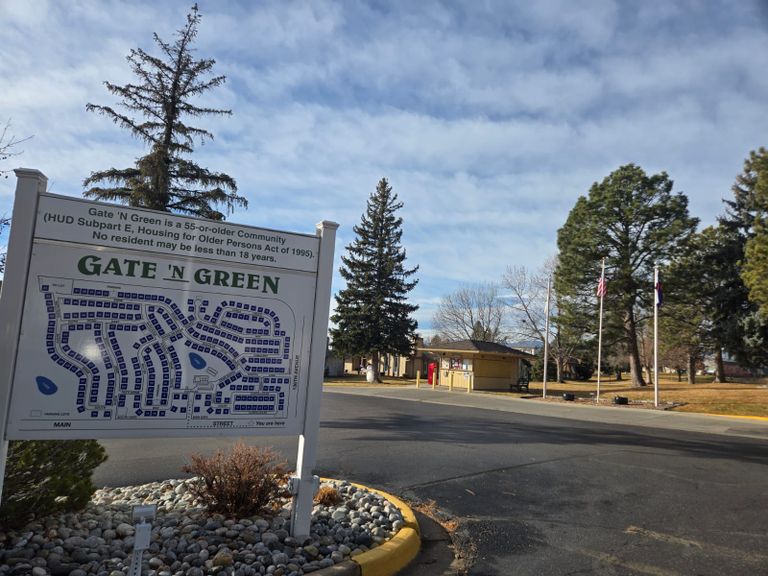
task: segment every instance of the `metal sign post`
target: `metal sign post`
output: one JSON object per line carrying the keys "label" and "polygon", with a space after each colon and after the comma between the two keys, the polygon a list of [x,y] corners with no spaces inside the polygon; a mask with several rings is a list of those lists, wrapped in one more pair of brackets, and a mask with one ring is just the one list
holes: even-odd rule
{"label": "metal sign post", "polygon": [[152,527],[151,522],[156,518],[157,510],[157,505],[153,504],[151,505],[138,505],[133,507],[132,512],[132,518],[135,523],[134,543],[131,561],[129,569],[128,576],[141,576],[141,569],[143,554],[150,546]]}

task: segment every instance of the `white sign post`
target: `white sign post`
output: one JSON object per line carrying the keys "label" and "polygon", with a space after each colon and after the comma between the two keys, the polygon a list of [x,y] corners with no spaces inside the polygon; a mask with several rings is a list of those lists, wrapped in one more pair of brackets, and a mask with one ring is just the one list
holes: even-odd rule
{"label": "white sign post", "polygon": [[17,177],[16,193],[12,217],[12,221],[21,223],[11,227],[8,254],[0,299],[0,403],[0,430],[3,434],[0,444],[0,497],[2,493],[8,448],[8,438],[6,434],[9,401],[16,360],[17,344],[21,328],[22,312],[34,229],[33,225],[37,209],[39,195],[45,192],[48,179],[38,170],[18,169],[14,171]]}
{"label": "white sign post", "polygon": [[[46,177],[34,170],[17,170],[18,182],[6,273],[0,305],[0,401],[5,401],[0,416],[4,444],[11,439],[44,439],[272,435],[300,435],[298,468],[300,503],[311,489],[324,364],[336,223],[322,222],[314,236],[205,220],[45,193]],[[300,509],[294,526],[303,526]]]}

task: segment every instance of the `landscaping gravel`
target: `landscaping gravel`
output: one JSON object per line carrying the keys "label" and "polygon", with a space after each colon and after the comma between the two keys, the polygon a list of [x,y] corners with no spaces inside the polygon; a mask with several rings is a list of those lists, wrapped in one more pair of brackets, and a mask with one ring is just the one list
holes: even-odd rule
{"label": "landscaping gravel", "polygon": [[131,506],[138,504],[158,504],[158,514],[153,524],[150,548],[143,553],[142,574],[146,576],[250,576],[268,574],[275,576],[297,576],[310,573],[343,561],[377,546],[387,540],[404,525],[401,511],[383,497],[345,482],[323,482],[336,487],[343,501],[336,506],[314,506],[310,539],[299,541],[289,535],[290,501],[285,501],[276,515],[269,517],[230,518],[207,512],[188,490],[190,479],[165,481],[130,487],[99,489],[85,510],[43,518],[15,531],[0,530],[0,575],[63,576],[128,576],[134,540],[134,525],[131,519]]}

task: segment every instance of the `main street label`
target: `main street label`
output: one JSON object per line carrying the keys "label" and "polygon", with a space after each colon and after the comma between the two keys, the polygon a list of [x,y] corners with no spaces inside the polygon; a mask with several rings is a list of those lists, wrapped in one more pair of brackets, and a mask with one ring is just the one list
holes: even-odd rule
{"label": "main street label", "polygon": [[[171,216],[144,211],[110,206],[113,216],[89,214],[95,203],[72,202],[64,211],[62,198],[42,196],[30,265],[7,432],[8,439],[51,438],[73,438],[143,436],[185,436],[205,434],[299,434],[302,428],[308,381],[308,362],[316,284],[317,240],[312,237]],[[248,256],[225,253],[188,258],[159,244],[159,236],[140,231],[133,214],[147,219],[140,225],[156,230],[175,230],[177,222],[196,225],[196,246],[215,247],[203,230],[214,226],[219,239],[262,236],[260,252],[249,247]],[[89,246],[98,226],[81,218],[121,224],[119,229],[100,228],[102,246]],[[52,225],[46,218],[54,208],[62,221]],[[266,265],[253,255],[274,256]],[[138,249],[119,249],[109,246],[113,243]],[[263,249],[267,244],[278,248],[276,252]]]}

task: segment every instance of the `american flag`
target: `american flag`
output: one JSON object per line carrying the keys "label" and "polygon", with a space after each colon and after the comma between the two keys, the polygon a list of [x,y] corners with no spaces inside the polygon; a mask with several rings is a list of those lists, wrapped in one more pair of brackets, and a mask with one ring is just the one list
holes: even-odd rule
{"label": "american flag", "polygon": [[655,287],[655,299],[656,305],[657,307],[661,307],[663,303],[663,298],[662,285],[660,281],[657,281]]}
{"label": "american flag", "polygon": [[603,274],[600,279],[598,283],[597,290],[596,292],[598,297],[602,298],[606,295],[607,291],[607,283],[605,278]]}

